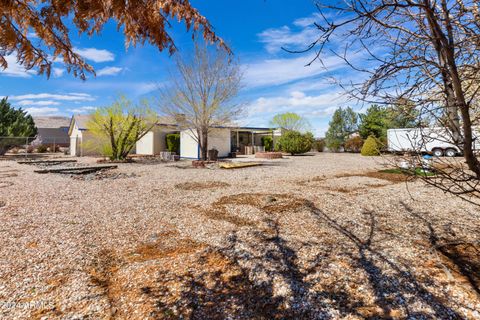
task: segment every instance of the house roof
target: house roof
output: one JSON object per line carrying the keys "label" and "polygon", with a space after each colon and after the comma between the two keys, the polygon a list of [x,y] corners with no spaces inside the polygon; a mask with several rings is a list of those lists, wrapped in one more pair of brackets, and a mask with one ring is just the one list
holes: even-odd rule
{"label": "house roof", "polygon": [[86,130],[87,128],[87,124],[91,117],[91,115],[83,115],[77,114],[72,117],[72,121],[74,120],[76,125],[78,129],[82,130]]}
{"label": "house roof", "polygon": [[35,124],[36,128],[54,128],[69,127],[70,122],[70,118],[69,117],[57,116],[40,116],[36,117],[33,117]]}
{"label": "house roof", "polygon": [[174,126],[178,125],[178,124],[175,118],[170,116],[158,116],[157,120],[158,120],[157,126],[158,125],[169,125]]}

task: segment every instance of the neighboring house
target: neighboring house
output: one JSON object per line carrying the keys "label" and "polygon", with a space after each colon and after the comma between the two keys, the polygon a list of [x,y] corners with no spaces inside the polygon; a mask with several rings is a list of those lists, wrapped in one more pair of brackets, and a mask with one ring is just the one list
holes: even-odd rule
{"label": "neighboring house", "polygon": [[101,149],[103,144],[95,137],[88,132],[87,128],[87,124],[90,119],[90,115],[73,115],[71,119],[69,128],[68,133],[70,140],[70,155],[73,156],[100,155],[102,150]]}
{"label": "neighboring house", "polygon": [[37,129],[37,134],[36,138],[31,144],[38,145],[55,145],[63,147],[69,147],[69,136],[68,132],[70,123],[70,118],[66,117],[58,116],[39,116],[33,118]]}

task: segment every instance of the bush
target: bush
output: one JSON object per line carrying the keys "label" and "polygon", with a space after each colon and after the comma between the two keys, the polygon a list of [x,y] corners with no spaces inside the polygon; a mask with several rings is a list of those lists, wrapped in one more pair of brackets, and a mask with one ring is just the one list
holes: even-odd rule
{"label": "bush", "polygon": [[51,144],[53,145],[48,146],[47,151],[50,152],[58,152],[60,151],[60,147],[57,145]]}
{"label": "bush", "polygon": [[167,134],[166,136],[166,140],[167,150],[170,152],[177,154],[177,155],[180,154],[180,134]]}
{"label": "bush", "polygon": [[380,155],[379,147],[379,143],[375,137],[371,135],[366,140],[361,150],[361,154],[364,156],[376,156]]}
{"label": "bush", "polygon": [[359,136],[354,136],[356,137],[349,138],[345,143],[345,151],[349,152],[358,153],[360,152],[364,143],[363,139]]}
{"label": "bush", "polygon": [[279,138],[278,143],[278,147],[281,151],[292,154],[292,155],[305,153],[311,150],[313,146],[314,140],[312,133],[307,133],[303,134],[297,131],[287,131]]}
{"label": "bush", "polygon": [[37,148],[37,152],[40,153],[44,153],[48,151],[48,146],[46,145],[39,145]]}
{"label": "bush", "polygon": [[314,148],[319,152],[323,152],[325,148],[326,142],[325,144],[325,139],[318,139],[315,141]]}
{"label": "bush", "polygon": [[270,136],[264,136],[261,138],[261,142],[264,147],[265,147],[265,151],[272,151],[273,143],[273,138]]}

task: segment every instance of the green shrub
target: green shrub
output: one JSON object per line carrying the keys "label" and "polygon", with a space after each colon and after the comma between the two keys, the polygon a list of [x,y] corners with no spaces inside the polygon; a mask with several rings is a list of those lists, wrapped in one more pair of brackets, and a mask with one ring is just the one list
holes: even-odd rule
{"label": "green shrub", "polygon": [[266,147],[265,148],[265,151],[272,151],[273,143],[273,138],[270,136],[263,136],[261,139],[262,146]]}
{"label": "green shrub", "polygon": [[167,150],[170,152],[177,154],[177,155],[180,154],[180,134],[167,134],[166,136],[166,140]]}
{"label": "green shrub", "polygon": [[297,131],[287,131],[279,138],[278,143],[278,147],[281,151],[292,154],[292,155],[305,153],[311,150],[313,146],[314,140],[312,133],[307,133],[303,134]]}
{"label": "green shrub", "polygon": [[364,143],[363,139],[359,136],[354,136],[356,137],[349,138],[345,143],[345,151],[349,152],[358,153],[360,152]]}
{"label": "green shrub", "polygon": [[46,145],[39,145],[37,148],[37,152],[40,153],[44,153],[48,151],[48,146]]}
{"label": "green shrub", "polygon": [[323,152],[325,148],[326,142],[325,144],[325,139],[318,139],[315,141],[314,148],[319,152]]}
{"label": "green shrub", "polygon": [[380,155],[379,146],[379,144],[377,140],[374,136],[370,135],[366,140],[361,150],[361,154],[364,156],[376,156]]}

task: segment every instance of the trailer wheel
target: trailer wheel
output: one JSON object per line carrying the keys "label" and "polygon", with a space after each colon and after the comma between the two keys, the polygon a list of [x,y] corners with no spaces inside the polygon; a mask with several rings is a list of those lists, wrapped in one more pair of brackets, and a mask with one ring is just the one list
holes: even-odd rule
{"label": "trailer wheel", "polygon": [[445,150],[445,155],[448,157],[455,157],[457,153],[455,149],[450,148]]}
{"label": "trailer wheel", "polygon": [[444,154],[443,150],[439,148],[436,148],[432,150],[432,154],[436,157],[442,157]]}

